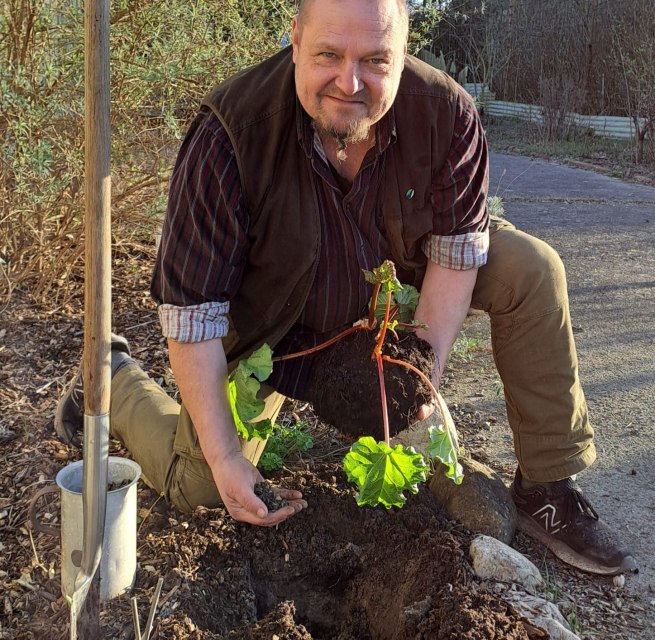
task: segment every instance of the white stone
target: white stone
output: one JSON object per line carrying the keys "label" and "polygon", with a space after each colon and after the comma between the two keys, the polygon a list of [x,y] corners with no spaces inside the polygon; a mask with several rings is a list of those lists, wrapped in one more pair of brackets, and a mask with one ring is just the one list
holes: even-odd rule
{"label": "white stone", "polygon": [[551,640],[580,640],[579,637],[572,632],[568,623],[555,604],[542,598],[528,594],[524,592],[517,591],[515,592],[508,592],[502,597],[508,602],[526,618],[530,620],[534,625],[541,627],[549,633]]}
{"label": "white stone", "polygon": [[540,619],[549,619],[553,620],[566,629],[570,631],[570,626],[556,605],[548,600],[519,591],[510,593],[508,591],[503,598],[509,602],[527,618],[534,622]]}
{"label": "white stone", "polygon": [[550,640],[580,640],[580,637],[569,630],[556,621],[550,618],[545,618],[537,617],[530,620],[536,625],[543,628],[549,633]]}
{"label": "white stone", "polygon": [[472,559],[474,571],[480,578],[519,584],[532,592],[543,583],[543,579],[537,567],[520,553],[507,545],[494,538],[483,535],[477,535],[471,543],[469,552]]}

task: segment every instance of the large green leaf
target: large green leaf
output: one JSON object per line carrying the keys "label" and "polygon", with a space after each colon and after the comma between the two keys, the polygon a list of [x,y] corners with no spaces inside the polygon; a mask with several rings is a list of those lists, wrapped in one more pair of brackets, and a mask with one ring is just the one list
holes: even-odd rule
{"label": "large green leaf", "polygon": [[444,424],[436,426],[430,426],[428,429],[430,440],[426,450],[427,454],[430,459],[437,459],[447,467],[446,476],[451,479],[458,485],[463,481],[463,470],[457,459],[457,451]]}
{"label": "large green leaf", "polygon": [[402,506],[406,500],[403,491],[409,491],[417,494],[419,482],[425,481],[428,468],[421,454],[415,452],[411,447],[406,449],[401,445],[391,448],[383,442],[378,443],[372,437],[364,437],[355,442],[344,460],[344,466],[348,479],[356,484],[359,489],[357,504],[374,506],[381,504],[386,507]]}
{"label": "large green leaf", "polygon": [[264,343],[261,347],[250,355],[247,359],[240,361],[239,366],[248,375],[254,375],[260,382],[264,381],[271,375],[273,366],[272,359],[272,350],[268,344]]}
{"label": "large green leaf", "polygon": [[272,353],[269,345],[265,344],[247,359],[241,360],[228,379],[228,394],[232,413],[237,431],[246,441],[254,437],[265,439],[272,430],[272,423],[268,419],[256,422],[251,422],[261,414],[265,406],[265,402],[257,397],[260,387],[260,381],[264,381],[272,373]]}

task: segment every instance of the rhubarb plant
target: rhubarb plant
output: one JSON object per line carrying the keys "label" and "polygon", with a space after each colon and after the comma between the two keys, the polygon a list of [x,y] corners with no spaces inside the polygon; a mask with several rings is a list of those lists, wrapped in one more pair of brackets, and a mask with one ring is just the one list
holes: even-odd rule
{"label": "rhubarb plant", "polygon": [[445,402],[425,374],[410,364],[387,356],[382,351],[387,330],[394,332],[399,329],[414,329],[418,326],[412,320],[418,301],[418,292],[412,287],[405,287],[397,280],[394,264],[386,260],[379,268],[364,272],[365,279],[374,286],[367,328],[373,330],[379,321],[380,327],[372,356],[377,364],[381,395],[384,436],[384,442],[377,442],[369,437],[360,438],[351,448],[344,461],[344,466],[347,476],[358,488],[357,501],[360,506],[381,504],[386,507],[401,506],[405,501],[404,491],[417,493],[418,483],[425,480],[428,466],[422,455],[411,448],[400,445],[390,448],[390,434],[384,378],[384,362],[406,367],[418,375],[429,387],[441,417],[441,423],[429,426],[430,443],[427,449],[428,460],[438,460],[446,466],[446,476],[459,485],[463,478],[461,467],[457,460],[458,447],[455,428]]}
{"label": "rhubarb plant", "polygon": [[[458,485],[463,481],[462,469],[457,459],[458,449],[456,430],[445,401],[425,374],[409,363],[391,357],[383,353],[384,340],[388,331],[397,337],[397,331],[414,330],[420,326],[412,319],[420,296],[414,287],[403,285],[397,279],[394,263],[387,261],[372,271],[364,271],[364,278],[374,286],[368,316],[333,338],[308,350],[273,358],[269,346],[264,345],[246,360],[240,362],[229,378],[229,396],[239,434],[246,439],[254,437],[265,438],[273,431],[270,420],[252,422],[263,411],[264,403],[256,397],[261,384],[271,373],[274,362],[307,355],[327,347],[357,331],[377,331],[372,356],[377,365],[382,411],[384,441],[379,442],[368,435],[354,443],[344,459],[344,468],[348,479],[358,487],[357,501],[359,505],[401,507],[406,501],[405,492],[417,493],[419,483],[424,482],[431,466],[444,465],[445,475]],[[390,446],[390,431],[384,375],[384,364],[406,367],[422,379],[429,388],[438,411],[432,415],[433,423],[428,427],[429,443],[426,451],[427,459],[411,447]]]}

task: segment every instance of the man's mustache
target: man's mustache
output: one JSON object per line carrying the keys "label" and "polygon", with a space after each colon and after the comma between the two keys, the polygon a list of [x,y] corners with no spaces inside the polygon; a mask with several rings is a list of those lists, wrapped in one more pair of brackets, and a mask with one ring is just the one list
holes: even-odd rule
{"label": "man's mustache", "polygon": [[329,87],[320,93],[320,97],[330,97],[341,100],[345,102],[361,102],[368,106],[370,105],[370,94],[365,88],[353,95],[349,95],[345,94],[336,87]]}

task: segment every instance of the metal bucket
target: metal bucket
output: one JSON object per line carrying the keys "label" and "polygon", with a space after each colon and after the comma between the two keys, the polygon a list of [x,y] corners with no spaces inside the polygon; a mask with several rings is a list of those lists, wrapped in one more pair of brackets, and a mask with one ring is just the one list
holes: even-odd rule
{"label": "metal bucket", "polygon": [[[142,468],[135,462],[125,458],[110,456],[108,460],[108,485],[118,487],[108,491],[102,554],[99,569],[100,600],[109,600],[129,590],[133,585],[136,571],[137,497],[137,484]],[[72,596],[82,557],[83,529],[83,501],[82,497],[83,475],[83,460],[65,466],[59,471],[55,480],[58,487],[46,487],[35,494],[30,505],[30,519],[35,530],[52,535],[60,535],[62,564],[61,571],[61,588],[64,596]],[[42,495],[60,490],[61,498],[61,528],[39,522],[35,514],[36,503]]]}

